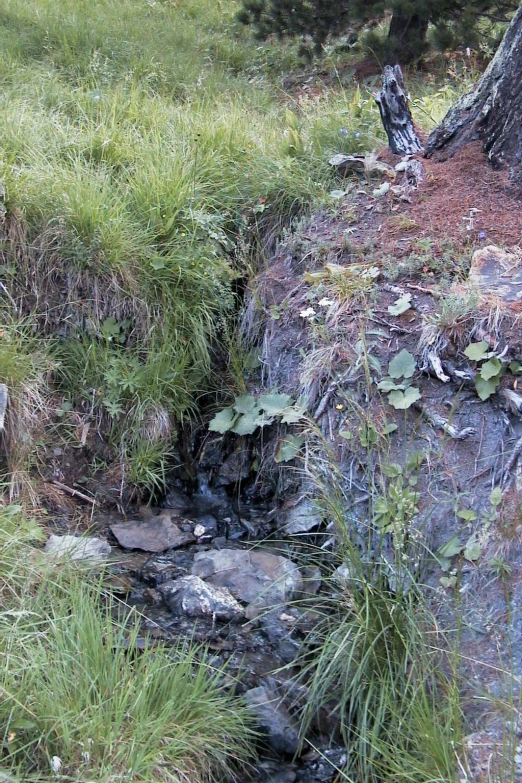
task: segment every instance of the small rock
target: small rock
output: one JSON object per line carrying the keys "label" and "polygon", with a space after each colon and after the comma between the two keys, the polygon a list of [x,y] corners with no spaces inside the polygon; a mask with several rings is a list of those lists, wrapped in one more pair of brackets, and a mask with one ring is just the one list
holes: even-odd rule
{"label": "small rock", "polygon": [[104,540],[92,537],[78,537],[70,535],[61,536],[51,535],[44,547],[44,552],[58,559],[103,561],[106,560],[111,551],[110,545]]}
{"label": "small rock", "polygon": [[161,514],[160,516],[149,521],[131,521],[124,523],[112,525],[110,529],[121,546],[127,549],[138,549],[148,552],[156,553],[163,552],[169,549],[180,547],[194,541],[194,536],[191,531],[185,532]]}
{"label": "small rock", "polygon": [[232,453],[221,465],[217,473],[214,483],[214,487],[221,487],[236,483],[241,480],[248,478],[251,470],[251,460],[247,451],[243,447]]}
{"label": "small rock", "polygon": [[238,620],[244,617],[244,610],[241,606],[226,588],[218,588],[205,582],[197,576],[186,576],[174,581],[164,583],[158,588],[170,609],[174,611],[181,610],[190,617],[214,617],[219,620],[227,621]]}
{"label": "small rock", "polygon": [[192,506],[192,502],[188,496],[183,492],[177,489],[173,488],[168,493],[161,504],[162,508],[172,510],[181,515],[187,512]]}
{"label": "small rock", "polygon": [[202,537],[206,534],[206,528],[201,524],[199,523],[195,525],[194,530],[194,534],[198,539]]}
{"label": "small rock", "polygon": [[265,685],[246,691],[245,699],[255,715],[257,724],[260,730],[267,735],[267,739],[270,746],[277,754],[295,755],[299,748],[299,733],[297,724],[283,704],[277,692]]}
{"label": "small rock", "polygon": [[226,587],[238,599],[250,604],[250,609],[255,608],[259,610],[265,607],[281,604],[291,600],[302,587],[302,576],[297,566],[291,561],[283,557],[261,550],[250,551],[238,549],[220,549],[197,553],[194,559],[192,574],[200,577],[218,587]]}
{"label": "small rock", "polygon": [[281,513],[282,529],[287,534],[297,534],[309,531],[317,527],[321,524],[323,517],[318,511],[312,500],[305,499],[288,510]]}
{"label": "small rock", "polygon": [[193,558],[190,552],[182,549],[175,550],[165,555],[154,556],[146,560],[138,571],[138,577],[149,584],[156,586],[164,582],[173,580],[186,575],[192,566]]}
{"label": "small rock", "polygon": [[473,253],[470,271],[467,282],[474,290],[478,290],[481,302],[489,307],[500,306],[519,313],[522,309],[522,268],[519,257],[513,253],[509,253],[498,247],[491,245],[478,250]]}

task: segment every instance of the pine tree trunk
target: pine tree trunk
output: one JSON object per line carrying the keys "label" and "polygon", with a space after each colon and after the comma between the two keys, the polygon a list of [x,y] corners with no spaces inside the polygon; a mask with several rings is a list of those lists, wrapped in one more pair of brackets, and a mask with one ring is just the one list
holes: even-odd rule
{"label": "pine tree trunk", "polygon": [[437,153],[436,157],[441,160],[452,156],[466,144],[479,139],[494,168],[508,167],[511,181],[522,190],[522,4],[515,15],[494,58],[478,83],[472,91],[461,98],[449,111],[441,123],[430,135],[425,156],[430,157]]}
{"label": "pine tree trunk", "polygon": [[412,15],[405,15],[400,13],[400,11],[394,11],[390,24],[388,35],[388,39],[391,45],[388,60],[385,64],[390,65],[398,59],[403,63],[409,63],[422,55],[428,27],[428,20],[416,14]]}

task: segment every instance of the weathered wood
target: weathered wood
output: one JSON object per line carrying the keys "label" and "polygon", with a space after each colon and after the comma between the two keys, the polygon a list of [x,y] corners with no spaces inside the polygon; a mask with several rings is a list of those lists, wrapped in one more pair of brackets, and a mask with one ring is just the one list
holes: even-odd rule
{"label": "weathered wood", "polygon": [[404,86],[403,76],[399,65],[385,67],[382,77],[382,89],[375,97],[380,113],[383,125],[388,137],[390,148],[394,154],[413,154],[423,149],[415,129]]}
{"label": "weathered wood", "polygon": [[494,58],[473,90],[460,98],[429,137],[426,150],[426,157],[436,155],[439,160],[451,157],[466,144],[479,139],[493,166],[498,168],[508,166],[511,180],[522,188],[522,4],[515,15]]}

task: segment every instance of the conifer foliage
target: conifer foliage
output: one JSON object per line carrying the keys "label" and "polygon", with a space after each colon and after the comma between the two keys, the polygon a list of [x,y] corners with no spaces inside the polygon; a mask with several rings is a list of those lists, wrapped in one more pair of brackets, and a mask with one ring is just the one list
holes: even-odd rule
{"label": "conifer foliage", "polygon": [[507,22],[518,6],[518,0],[243,0],[243,7],[238,16],[241,22],[252,25],[257,38],[264,39],[273,34],[279,37],[299,37],[311,43],[316,54],[320,54],[327,39],[332,36],[338,36],[362,27],[369,22],[377,22],[391,15],[387,43],[381,50],[386,64],[397,59],[407,62],[420,58],[426,49],[426,37],[429,24],[433,24],[440,48],[449,48],[457,43],[472,47],[478,44],[480,22],[492,23]]}

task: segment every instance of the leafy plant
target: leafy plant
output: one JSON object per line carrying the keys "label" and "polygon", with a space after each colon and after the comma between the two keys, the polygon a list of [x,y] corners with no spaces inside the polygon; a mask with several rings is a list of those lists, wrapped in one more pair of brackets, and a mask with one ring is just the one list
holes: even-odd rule
{"label": "leafy plant", "polygon": [[389,363],[388,371],[389,375],[381,380],[377,385],[378,389],[388,394],[388,401],[394,408],[403,410],[408,408],[421,397],[420,390],[416,387],[412,386],[413,381],[412,378],[416,368],[416,361],[412,354],[403,348]]}
{"label": "leafy plant", "polygon": [[270,393],[257,396],[247,394],[236,397],[233,405],[224,409],[214,416],[209,425],[209,430],[223,434],[228,431],[241,435],[249,435],[254,433],[258,427],[263,427],[272,424],[277,420],[284,424],[296,424],[306,413],[306,409],[298,403],[294,403],[290,395],[286,394]]}
{"label": "leafy plant", "polygon": [[463,353],[472,361],[481,364],[475,376],[475,385],[477,393],[481,400],[485,400],[495,393],[501,381],[502,377],[508,369],[514,374],[519,374],[521,370],[521,365],[517,362],[507,362],[496,356],[494,352],[490,350],[488,343],[484,341],[469,344]]}

